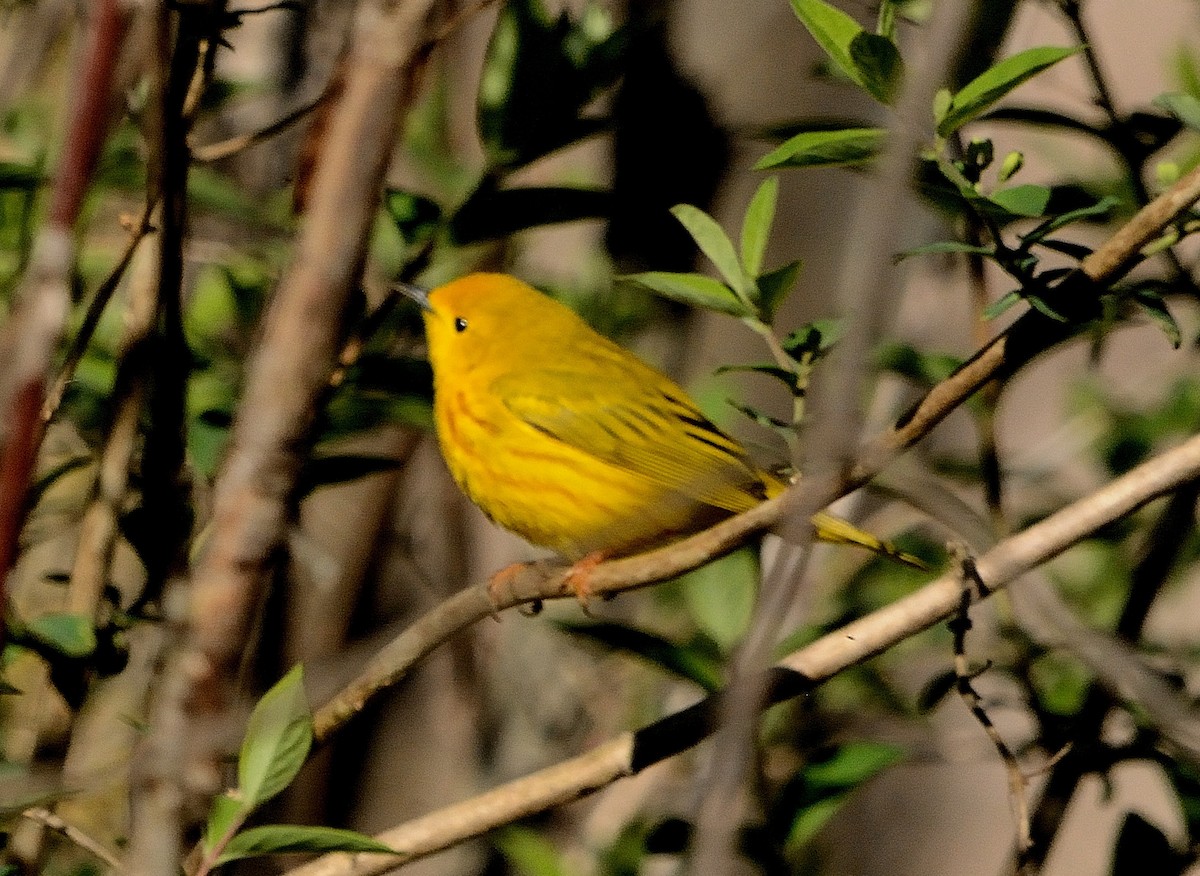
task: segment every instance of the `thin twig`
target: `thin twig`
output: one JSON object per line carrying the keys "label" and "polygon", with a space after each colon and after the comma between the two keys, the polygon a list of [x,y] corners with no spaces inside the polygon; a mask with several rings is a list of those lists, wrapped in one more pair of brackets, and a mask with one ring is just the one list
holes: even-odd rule
{"label": "thin twig", "polygon": [[72,339],[62,366],[49,391],[42,412],[42,420],[48,423],[53,419],[83,357],[107,306],[130,264],[138,246],[144,236],[154,229],[150,220],[155,203],[148,200],[135,224],[131,225],[129,240],[117,263],[97,288],[89,303],[79,329]]}
{"label": "thin twig", "polygon": [[[288,872],[287,876],[372,876],[593,791],[690,748],[713,732],[721,695],[717,695],[630,734],[624,734],[580,756],[381,833],[376,837],[396,850],[397,856],[335,853]],[[991,595],[1098,530],[1200,474],[1200,439],[1199,435],[1145,463],[1107,485],[993,547],[977,559],[975,567],[983,588],[966,594],[972,603]],[[771,676],[769,702],[776,702],[808,691],[846,669],[871,658],[915,634],[951,618],[962,609],[964,587],[957,567],[914,593],[826,635],[781,660]],[[533,587],[523,591],[524,602],[570,595],[558,579],[549,578],[540,591]],[[595,573],[606,578],[605,592],[615,592],[608,574],[615,562],[598,565]],[[486,600],[486,584],[455,596],[457,601],[476,591]],[[329,713],[333,702],[317,715]],[[623,561],[632,570],[637,562]]]}
{"label": "thin twig", "polygon": [[22,816],[60,834],[101,861],[119,874],[124,872],[122,863],[116,854],[82,830],[66,821],[58,815],[43,807],[33,807],[22,811]]}
{"label": "thin twig", "polygon": [[949,624],[953,637],[954,667],[957,693],[989,738],[1003,762],[1008,777],[1009,791],[1016,827],[1017,874],[1033,872],[1029,867],[1028,854],[1031,846],[1029,805],[1027,796],[1028,780],[1015,754],[1005,741],[986,710],[983,699],[971,683],[980,672],[971,670],[966,653],[966,636],[971,627],[970,612],[974,592],[982,597],[986,589],[978,574],[973,557],[965,553],[956,558],[961,572],[962,593],[958,611]]}
{"label": "thin twig", "polygon": [[252,146],[265,141],[287,129],[320,106],[330,95],[331,85],[327,84],[317,96],[299,106],[272,123],[260,129],[210,144],[192,146],[192,153],[194,160],[200,163],[209,163],[229,157]]}

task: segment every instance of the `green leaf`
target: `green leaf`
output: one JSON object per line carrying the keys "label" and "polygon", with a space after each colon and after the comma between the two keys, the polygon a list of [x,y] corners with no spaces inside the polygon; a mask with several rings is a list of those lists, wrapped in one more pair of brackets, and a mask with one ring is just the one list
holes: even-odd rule
{"label": "green leaf", "polygon": [[903,758],[905,753],[903,749],[891,744],[872,742],[850,742],[840,746],[832,756],[822,761],[809,764],[805,772],[805,779],[810,787],[838,791],[853,789]]}
{"label": "green leaf", "polygon": [[1200,131],[1200,99],[1190,94],[1180,93],[1165,93],[1154,98],[1153,103],[1166,111],[1193,130]]}
{"label": "green leaf", "polygon": [[718,691],[723,682],[720,656],[710,644],[707,650],[697,645],[677,643],[633,627],[609,622],[565,623],[560,626],[570,634],[588,638],[609,649],[624,651],[642,658],[665,670],[695,683],[708,692]]}
{"label": "green leaf", "polygon": [[801,272],[803,265],[803,260],[796,260],[760,276],[757,283],[759,291],[759,306],[763,320],[769,324],[773,321],[779,308],[792,290]]}
{"label": "green leaf", "polygon": [[627,42],[622,31],[586,12],[577,22],[565,15],[553,16],[540,0],[509,0],[503,6],[486,53],[477,100],[478,129],[492,169],[522,166],[550,152],[602,130],[607,121],[584,113],[583,109],[622,74],[621,55]]}
{"label": "green leaf", "polygon": [[874,158],[881,151],[886,135],[886,130],[881,128],[851,128],[835,130],[805,131],[792,137],[755,163],[755,169],[762,170],[780,167],[841,166],[861,164]]}
{"label": "green leaf", "polygon": [[746,298],[752,285],[743,270],[730,240],[718,223],[708,214],[696,207],[688,204],[680,204],[670,209],[672,213],[691,235],[701,250],[714,265],[730,287],[738,293],[739,297]]}
{"label": "green leaf", "polygon": [[806,358],[810,361],[815,361],[827,355],[844,333],[844,322],[839,318],[826,318],[805,324],[791,333],[783,340],[782,345],[785,351],[798,362]]}
{"label": "green leaf", "polygon": [[202,844],[206,853],[210,852],[244,821],[250,810],[243,800],[226,792],[214,798],[210,810],[203,834]]}
{"label": "green leaf", "polygon": [[889,103],[894,92],[900,69],[900,59],[894,45],[886,37],[866,32],[852,17],[822,0],[791,0],[792,9],[805,27],[838,68],[853,81],[882,103]]}
{"label": "green leaf", "polygon": [[579,187],[522,187],[504,190],[482,185],[456,212],[450,222],[450,236],[455,243],[464,244],[500,238],[534,227],[605,217],[611,210],[611,193],[605,190]]}
{"label": "green leaf", "polygon": [[277,824],[254,827],[235,835],[217,860],[218,865],[241,859],[278,853],[299,852],[319,853],[336,852],[398,854],[394,849],[367,835],[350,830],[329,827]]}
{"label": "green leaf", "polygon": [[1080,47],[1038,47],[1029,49],[1002,60],[985,71],[954,94],[950,104],[937,126],[937,134],[946,137],[985,111],[996,102],[1029,79],[1062,60],[1080,51]]}
{"label": "green leaf", "polygon": [[991,303],[984,309],[983,314],[984,319],[989,320],[997,318],[1022,299],[1021,293],[1017,290],[1012,290],[996,301]]}
{"label": "green leaf", "polygon": [[520,876],[568,876],[569,871],[564,862],[561,854],[551,842],[538,832],[526,827],[514,826],[498,832],[493,839],[494,844],[504,857],[513,871]]}
{"label": "green leaf", "polygon": [[896,344],[886,345],[879,353],[879,367],[897,374],[924,386],[932,386],[943,380],[961,366],[963,359],[949,354],[924,352],[908,344]]}
{"label": "green leaf", "polygon": [[903,63],[897,47],[889,38],[863,30],[851,40],[849,48],[851,57],[858,71],[864,88],[881,103],[891,104],[902,82],[903,72]]}
{"label": "green leaf", "polygon": [[69,658],[80,658],[87,657],[95,651],[97,644],[93,618],[85,614],[61,612],[52,612],[37,617],[28,623],[25,632],[30,638]]}
{"label": "green leaf", "polygon": [[727,403],[737,411],[750,419],[758,425],[784,433],[794,434],[795,430],[792,423],[773,417],[754,407],[742,404],[732,399],[726,399]]}
{"label": "green leaf", "polygon": [[798,390],[798,377],[796,373],[772,363],[760,363],[758,364],[736,365],[727,365],[718,367],[713,373],[718,374],[736,372],[749,372],[763,374],[774,378],[785,384],[794,395]]}
{"label": "green leaf", "polygon": [[669,272],[646,272],[622,276],[621,280],[639,284],[662,296],[681,303],[742,317],[748,317],[754,315],[735,293],[722,283],[712,278],[697,274]]}
{"label": "green leaf", "polygon": [[740,239],[741,249],[741,261],[745,274],[752,278],[757,278],[761,272],[762,264],[775,214],[778,194],[778,178],[772,177],[764,181],[759,187],[752,198],[744,216]]}
{"label": "green leaf", "polygon": [[1121,203],[1121,199],[1114,196],[1109,195],[1094,204],[1066,212],[1045,221],[1026,234],[1019,237],[1025,242],[1038,242],[1050,234],[1068,225],[1082,220],[1104,216]]}
{"label": "green leaf", "polygon": [[760,573],[757,550],[742,548],[683,575],[679,578],[688,609],[699,628],[728,652],[740,641],[749,625],[758,591]]}
{"label": "green leaf", "polygon": [[437,203],[426,197],[410,192],[398,189],[391,188],[386,191],[383,201],[384,209],[407,245],[411,246],[427,239],[431,236],[441,218],[441,209]]}
{"label": "green leaf", "polygon": [[1136,303],[1162,330],[1176,349],[1180,348],[1182,341],[1182,336],[1180,327],[1161,296],[1148,290],[1139,289],[1134,291],[1131,297]]}
{"label": "green leaf", "polygon": [[1010,213],[1017,216],[1035,218],[1043,215],[1049,202],[1051,192],[1047,187],[1030,184],[1021,184],[993,192],[987,199]]}
{"label": "green leaf", "polygon": [[311,713],[303,688],[303,668],[298,664],[284,676],[261,698],[251,714],[240,754],[238,767],[239,789],[246,806],[255,808],[287,787],[304,763],[313,740],[313,729]]}
{"label": "green leaf", "polygon": [[913,248],[897,254],[893,259],[897,262],[916,256],[934,254],[970,254],[984,256],[990,256],[994,254],[993,247],[974,245],[956,241],[938,241]]}

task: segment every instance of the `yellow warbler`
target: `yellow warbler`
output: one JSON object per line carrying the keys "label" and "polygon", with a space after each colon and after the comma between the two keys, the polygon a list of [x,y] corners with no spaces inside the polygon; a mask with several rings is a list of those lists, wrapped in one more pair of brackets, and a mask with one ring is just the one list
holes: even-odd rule
{"label": "yellow warbler", "polygon": [[[674,381],[593,330],[575,312],[509,275],[477,272],[427,292],[407,285],[401,290],[422,306],[434,379],[434,414],[443,455],[457,484],[494,522],[575,562],[582,572],[601,557],[625,555],[688,535],[779,493],[787,484],[752,463],[743,447],[708,420]],[[820,513],[811,518],[819,539],[857,545],[910,562],[914,559],[831,514]]]}

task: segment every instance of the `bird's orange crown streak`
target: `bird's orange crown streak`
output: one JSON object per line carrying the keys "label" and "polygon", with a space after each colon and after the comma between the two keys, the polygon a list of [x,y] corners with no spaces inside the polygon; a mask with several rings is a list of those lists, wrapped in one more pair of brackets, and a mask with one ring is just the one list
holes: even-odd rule
{"label": "bird's orange crown streak", "polygon": [[[592,554],[621,556],[692,533],[778,493],[785,484],[753,464],[743,447],[708,420],[674,381],[591,329],[573,311],[509,275],[474,273],[429,292],[424,315],[434,379],[436,424],[444,457],[458,485],[494,522],[575,562]],[[889,545],[835,517],[821,513],[812,518],[818,537],[912,560]]]}

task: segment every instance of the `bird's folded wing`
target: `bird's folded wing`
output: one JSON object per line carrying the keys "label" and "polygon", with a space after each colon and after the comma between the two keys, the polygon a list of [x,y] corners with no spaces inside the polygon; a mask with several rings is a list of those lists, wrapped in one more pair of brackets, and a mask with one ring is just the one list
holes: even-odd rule
{"label": "bird's folded wing", "polygon": [[665,488],[707,504],[733,512],[746,510],[765,498],[761,474],[746,457],[743,448],[713,425],[693,404],[673,388],[655,385],[656,372],[648,372],[648,380],[598,380],[596,375],[554,370],[504,375],[493,382],[492,391],[520,419],[538,431],[607,463],[648,479]]}

